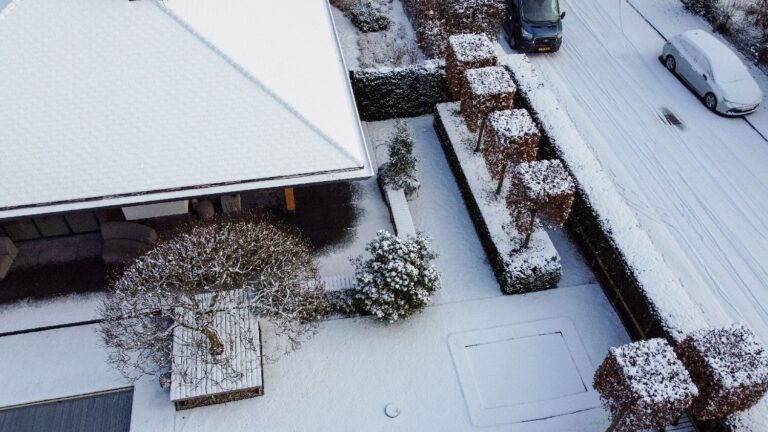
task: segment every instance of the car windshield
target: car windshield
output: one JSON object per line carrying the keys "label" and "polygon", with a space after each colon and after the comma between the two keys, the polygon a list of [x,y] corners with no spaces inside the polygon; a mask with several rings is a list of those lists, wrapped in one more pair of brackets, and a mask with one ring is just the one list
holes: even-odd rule
{"label": "car windshield", "polygon": [[749,79],[750,75],[748,71],[741,61],[734,56],[733,61],[725,62],[720,61],[712,63],[712,71],[716,80],[721,83],[729,83],[741,81]]}
{"label": "car windshield", "polygon": [[534,22],[553,22],[559,20],[560,16],[558,0],[522,0],[522,10],[523,16],[526,20]]}

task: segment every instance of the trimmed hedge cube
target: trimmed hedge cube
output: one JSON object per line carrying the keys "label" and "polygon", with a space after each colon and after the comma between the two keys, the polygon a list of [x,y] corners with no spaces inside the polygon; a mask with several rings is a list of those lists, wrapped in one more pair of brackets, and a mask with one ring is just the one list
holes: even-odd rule
{"label": "trimmed hedge cube", "polygon": [[464,74],[465,80],[461,98],[461,111],[471,132],[477,132],[480,126],[491,112],[511,109],[514,103],[514,99],[517,89],[505,68],[500,66],[487,67],[467,70]]}
{"label": "trimmed hedge cube", "polygon": [[677,421],[691,405],[698,392],[688,372],[671,347],[664,339],[650,339],[610,349],[608,355],[596,371],[593,385],[600,395],[604,405],[612,413],[613,423],[611,430],[632,432],[642,429],[659,429]]}
{"label": "trimmed hedge cube", "polygon": [[464,74],[466,70],[493,66],[497,66],[497,57],[493,44],[487,36],[479,34],[461,34],[449,36],[446,54],[446,78],[451,94],[457,99],[461,97],[465,81]]}
{"label": "trimmed hedge cube", "polygon": [[503,180],[510,164],[535,161],[541,135],[539,130],[529,113],[523,109],[493,111],[488,117],[486,128],[483,138],[482,152],[492,178],[496,180]]}
{"label": "trimmed hedge cube", "polygon": [[701,393],[692,406],[692,414],[701,420],[714,420],[723,419],[737,412],[745,410],[756,404],[768,390],[768,356],[764,347],[750,330],[739,324],[717,329],[704,329],[691,333],[676,347],[676,352],[689,371]]}

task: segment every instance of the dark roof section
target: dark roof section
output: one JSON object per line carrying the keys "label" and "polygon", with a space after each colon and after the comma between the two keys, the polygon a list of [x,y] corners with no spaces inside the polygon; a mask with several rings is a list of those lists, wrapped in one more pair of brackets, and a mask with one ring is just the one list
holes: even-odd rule
{"label": "dark roof section", "polygon": [[20,407],[0,410],[0,432],[21,432],[44,431],[71,432],[129,432],[133,397],[133,389],[126,389],[89,396],[59,400]]}

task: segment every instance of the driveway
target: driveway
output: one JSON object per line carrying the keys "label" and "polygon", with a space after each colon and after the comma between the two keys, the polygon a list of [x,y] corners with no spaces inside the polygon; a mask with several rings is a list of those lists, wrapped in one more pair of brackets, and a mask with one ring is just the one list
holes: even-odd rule
{"label": "driveway", "polygon": [[[564,45],[559,54],[532,56],[532,60],[566,107],[597,156],[635,212],[641,224],[692,296],[714,322],[734,320],[747,322],[768,342],[768,180],[768,143],[753,125],[742,119],[723,118],[708,112],[701,102],[661,65],[658,58],[665,39],[629,4],[619,1],[585,1],[563,0],[560,5],[567,13]],[[749,120],[757,123],[757,129],[768,129],[767,121],[762,112]]]}

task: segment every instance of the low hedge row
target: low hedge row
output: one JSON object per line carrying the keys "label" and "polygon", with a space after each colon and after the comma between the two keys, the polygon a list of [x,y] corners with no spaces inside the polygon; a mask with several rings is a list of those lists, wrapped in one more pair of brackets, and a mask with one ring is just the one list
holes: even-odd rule
{"label": "low hedge row", "polygon": [[417,65],[394,68],[363,69],[350,71],[350,78],[360,117],[364,121],[377,121],[395,118],[414,117],[433,112],[435,105],[439,103],[451,100],[445,76],[445,66],[443,61],[428,61]]}
{"label": "low hedge row", "polygon": [[553,265],[530,264],[526,262],[526,256],[522,254],[516,258],[517,269],[511,269],[508,262],[494,241],[481,210],[460,162],[439,112],[436,110],[434,114],[434,128],[439,138],[448,162],[471,218],[479,239],[502,291],[506,294],[519,294],[540,291],[556,287],[561,278],[561,269],[559,260]]}

